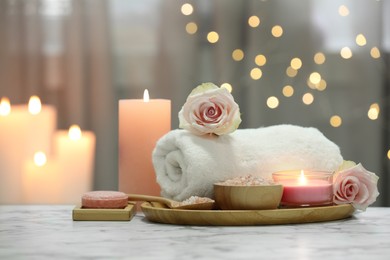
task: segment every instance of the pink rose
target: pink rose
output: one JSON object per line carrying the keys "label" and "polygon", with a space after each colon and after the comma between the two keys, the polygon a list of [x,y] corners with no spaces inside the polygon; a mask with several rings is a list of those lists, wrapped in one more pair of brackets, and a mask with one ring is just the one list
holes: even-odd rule
{"label": "pink rose", "polygon": [[336,173],[334,177],[334,204],[345,204],[350,203],[357,209],[365,211],[368,206],[374,202],[379,194],[377,187],[377,184],[379,177],[374,173],[367,171],[359,162],[359,164],[347,169],[342,170]]}
{"label": "pink rose", "polygon": [[212,83],[204,83],[197,87],[191,92],[181,110],[179,113],[179,119],[180,123],[179,127],[188,130],[196,135],[211,134],[221,135],[234,132],[238,127],[241,122],[239,107],[231,94],[227,89],[218,87]]}

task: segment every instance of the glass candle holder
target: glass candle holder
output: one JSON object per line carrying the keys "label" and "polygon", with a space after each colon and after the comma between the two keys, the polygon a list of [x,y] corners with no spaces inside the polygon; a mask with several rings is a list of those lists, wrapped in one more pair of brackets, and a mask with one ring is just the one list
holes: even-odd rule
{"label": "glass candle holder", "polygon": [[297,207],[320,206],[331,205],[333,202],[333,173],[329,172],[313,171],[294,170],[292,171],[286,171],[273,173],[272,176],[275,182],[283,185],[283,195],[281,201],[281,206],[290,207]]}

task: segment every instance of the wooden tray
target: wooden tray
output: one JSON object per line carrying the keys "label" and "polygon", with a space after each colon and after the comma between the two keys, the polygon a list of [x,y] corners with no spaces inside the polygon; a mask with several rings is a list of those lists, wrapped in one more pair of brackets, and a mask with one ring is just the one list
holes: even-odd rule
{"label": "wooden tray", "polygon": [[130,221],[136,212],[136,208],[134,204],[129,203],[128,206],[123,209],[104,209],[84,208],[80,207],[82,206],[77,206],[73,209],[72,213],[72,217],[74,221]]}
{"label": "wooden tray", "polygon": [[182,225],[198,225],[221,226],[234,226],[257,225],[267,225],[290,224],[320,222],[344,219],[349,217],[353,214],[354,210],[353,206],[349,204],[330,206],[286,209],[264,210],[180,210],[170,209],[160,203],[152,202],[144,202],[140,207],[149,221],[160,223]]}

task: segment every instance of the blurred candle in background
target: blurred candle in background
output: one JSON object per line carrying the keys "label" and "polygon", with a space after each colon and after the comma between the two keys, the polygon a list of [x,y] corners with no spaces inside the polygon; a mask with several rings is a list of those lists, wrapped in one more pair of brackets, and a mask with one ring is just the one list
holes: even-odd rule
{"label": "blurred candle in background", "polygon": [[56,126],[56,121],[57,113],[55,107],[46,105],[42,106],[40,100],[37,96],[32,96],[28,105],[11,105],[9,98],[2,98],[0,102],[0,204],[15,204],[22,203],[22,174],[25,162],[28,158],[32,158],[34,154],[37,150],[41,150],[47,154],[51,154],[52,142],[52,136]]}
{"label": "blurred candle in background", "polygon": [[29,99],[28,110],[31,116],[28,132],[28,139],[26,144],[28,148],[27,153],[28,158],[32,158],[37,150],[42,151],[50,155],[53,151],[52,143],[53,135],[55,131],[57,122],[57,114],[56,110],[54,106],[46,105],[42,105],[40,100],[38,96],[33,96]]}
{"label": "blurred candle in background", "polygon": [[62,130],[55,132],[55,152],[58,163],[59,164],[63,182],[62,184],[63,188],[62,203],[70,204],[79,203],[83,193],[92,190],[93,184],[93,177],[94,161],[96,137],[94,133],[89,131],[81,131],[80,127],[76,125],[72,125],[68,131]]}
{"label": "blurred candle in background", "polygon": [[152,152],[158,139],[170,131],[171,127],[171,101],[162,99],[149,99],[148,90],[144,91],[144,99],[119,100],[119,181],[118,186],[120,191],[127,193],[136,193],[152,195],[160,195],[160,188],[156,181],[156,177],[152,161]]}
{"label": "blurred candle in background", "polygon": [[62,191],[64,187],[62,186],[63,182],[58,162],[52,159],[48,160],[45,153],[41,151],[37,151],[34,155],[33,159],[28,160],[25,164],[24,172],[22,176],[23,198],[23,203],[28,204],[58,204],[63,203]]}

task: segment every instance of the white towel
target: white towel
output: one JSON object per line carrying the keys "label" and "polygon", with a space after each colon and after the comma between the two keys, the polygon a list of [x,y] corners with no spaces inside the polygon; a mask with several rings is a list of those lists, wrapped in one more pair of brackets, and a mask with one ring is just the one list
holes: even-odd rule
{"label": "white towel", "polygon": [[328,171],[334,171],[341,165],[343,160],[338,146],[329,140],[316,128],[307,128],[290,125],[278,125],[255,129],[240,129],[229,135],[217,136],[212,135],[196,136],[185,130],[173,130],[161,138],[157,143],[152,156],[157,179],[162,191],[161,196],[181,201],[191,196],[200,196],[213,197],[213,183],[249,174],[266,178],[271,178],[273,172],[284,170],[305,169]]}

